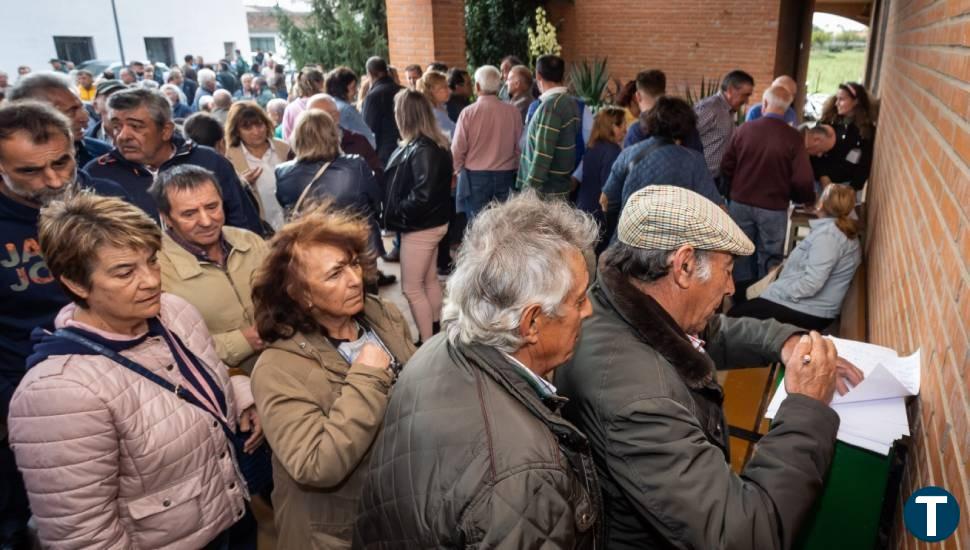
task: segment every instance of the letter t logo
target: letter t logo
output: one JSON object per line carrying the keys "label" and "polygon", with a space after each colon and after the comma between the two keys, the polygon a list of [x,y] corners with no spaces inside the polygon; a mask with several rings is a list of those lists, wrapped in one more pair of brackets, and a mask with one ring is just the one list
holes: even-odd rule
{"label": "letter t logo", "polygon": [[936,532],[937,522],[936,505],[941,504],[945,504],[947,501],[947,497],[942,495],[940,496],[932,496],[924,495],[915,497],[915,502],[918,504],[927,504],[926,515],[927,521],[926,530],[927,537],[935,537],[937,533]]}

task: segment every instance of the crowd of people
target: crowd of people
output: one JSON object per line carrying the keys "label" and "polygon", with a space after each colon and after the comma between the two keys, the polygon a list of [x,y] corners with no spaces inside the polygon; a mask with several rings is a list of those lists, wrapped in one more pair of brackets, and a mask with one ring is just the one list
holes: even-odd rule
{"label": "crowd of people", "polygon": [[[362,75],[347,67],[306,66],[290,82],[285,67],[260,51],[251,64],[238,55],[209,67],[196,55],[163,73],[155,64],[135,62],[97,76],[54,59],[48,73],[22,67],[15,83],[0,71],[0,219],[7,255],[0,263],[0,549],[29,548],[32,538],[51,548],[254,548],[263,521],[278,548],[593,547],[787,547],[810,513],[833,455],[838,418],[827,404],[863,376],[820,334],[833,324],[861,258],[856,202],[871,166],[877,106],[860,83],[842,84],[816,124],[797,125],[795,80],[782,74],[748,110],[755,79],[740,69],[725,74],[719,91],[693,105],[669,93],[664,72],[645,69],[623,87],[616,104],[592,108],[569,91],[563,58],[541,55],[532,69],[513,56],[470,72],[435,62],[397,70],[380,57],[370,58]],[[741,474],[733,474],[717,369],[785,363],[787,398]],[[793,204],[814,216],[808,236],[789,253],[784,245]],[[397,282],[378,262],[400,264],[400,285],[414,326],[380,289]],[[744,292],[759,281],[760,295]]]}

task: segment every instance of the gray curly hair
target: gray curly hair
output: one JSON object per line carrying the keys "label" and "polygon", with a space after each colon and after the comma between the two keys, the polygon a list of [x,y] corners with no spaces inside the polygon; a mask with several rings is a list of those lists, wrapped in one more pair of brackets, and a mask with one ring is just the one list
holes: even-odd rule
{"label": "gray curly hair", "polygon": [[491,346],[507,353],[516,352],[524,344],[517,331],[522,311],[530,305],[539,304],[546,315],[556,316],[573,283],[573,277],[566,259],[567,252],[575,250],[589,257],[598,236],[598,226],[593,218],[562,201],[542,201],[534,191],[526,191],[500,204],[495,203],[479,214],[467,232],[456,260],[456,267],[448,281],[442,319],[451,343],[474,343]]}

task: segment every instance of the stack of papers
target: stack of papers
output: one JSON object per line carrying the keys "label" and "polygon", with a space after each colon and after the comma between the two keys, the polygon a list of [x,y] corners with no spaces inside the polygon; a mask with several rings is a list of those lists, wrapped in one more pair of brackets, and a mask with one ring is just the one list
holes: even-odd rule
{"label": "stack of papers", "polygon": [[[895,440],[910,434],[905,402],[907,396],[918,395],[920,388],[920,350],[906,357],[900,357],[891,349],[867,343],[831,337],[840,356],[857,366],[865,375],[865,380],[844,395],[836,394],[830,405],[841,419],[837,438],[844,442],[887,456]],[[781,404],[788,394],[781,383],[768,407],[765,417],[773,419]]]}

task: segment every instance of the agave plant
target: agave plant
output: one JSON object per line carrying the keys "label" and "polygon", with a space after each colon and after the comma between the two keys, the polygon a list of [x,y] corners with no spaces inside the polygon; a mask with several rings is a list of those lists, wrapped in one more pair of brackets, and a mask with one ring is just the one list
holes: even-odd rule
{"label": "agave plant", "polygon": [[[720,91],[720,82],[715,79],[707,79],[702,76],[699,89],[696,93],[693,88],[689,85],[685,87],[684,94],[685,100],[692,106],[704,99]],[[736,113],[736,117],[735,121],[736,125],[740,125],[744,123],[746,115],[746,107],[742,106]]]}
{"label": "agave plant", "polygon": [[585,59],[573,65],[570,75],[570,80],[574,93],[583,99],[586,104],[594,111],[603,103],[603,94],[610,81],[607,69],[607,57],[602,59],[590,61]]}

